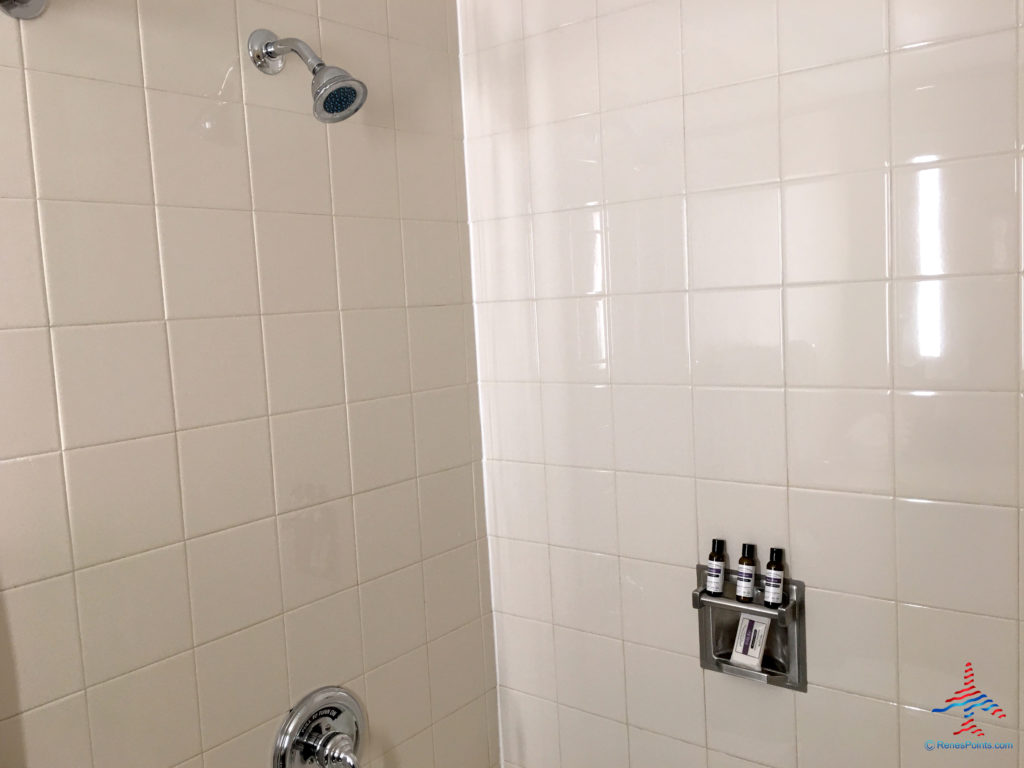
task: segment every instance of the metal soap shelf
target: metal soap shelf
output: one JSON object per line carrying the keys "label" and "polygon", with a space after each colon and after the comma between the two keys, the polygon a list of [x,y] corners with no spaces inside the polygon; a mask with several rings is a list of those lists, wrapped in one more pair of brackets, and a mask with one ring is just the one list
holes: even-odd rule
{"label": "metal soap shelf", "polygon": [[[701,666],[706,669],[761,682],[765,684],[806,692],[807,688],[806,660],[805,585],[800,581],[785,578],[783,602],[779,608],[764,606],[764,576],[759,574],[756,580],[756,589],[753,601],[749,603],[737,602],[735,594],[738,573],[734,570],[726,570],[724,590],[722,596],[711,596],[704,590],[706,565],[697,567],[697,587],[692,594],[693,608],[698,610],[698,624]],[[733,665],[730,660],[741,612],[772,619],[772,623],[767,638],[767,645],[761,671]]]}

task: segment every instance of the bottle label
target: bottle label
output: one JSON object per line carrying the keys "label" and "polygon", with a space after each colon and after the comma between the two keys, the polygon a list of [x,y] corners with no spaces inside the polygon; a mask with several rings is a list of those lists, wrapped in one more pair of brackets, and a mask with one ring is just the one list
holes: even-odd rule
{"label": "bottle label", "polygon": [[724,562],[708,561],[706,573],[706,592],[714,594],[719,594],[723,591],[724,581]]}
{"label": "bottle label", "polygon": [[737,566],[737,580],[736,593],[737,597],[753,598],[755,589],[755,566],[741,564]]}
{"label": "bottle label", "polygon": [[781,604],[783,593],[783,572],[775,570],[766,570],[764,574],[764,582],[765,586],[764,593],[764,602],[767,604]]}

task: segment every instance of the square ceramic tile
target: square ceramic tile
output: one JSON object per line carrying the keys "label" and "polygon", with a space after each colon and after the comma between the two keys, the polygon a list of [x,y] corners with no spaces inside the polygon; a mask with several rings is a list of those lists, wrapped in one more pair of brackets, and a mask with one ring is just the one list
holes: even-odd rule
{"label": "square ceramic tile", "polygon": [[[606,760],[608,765],[622,765],[627,759],[628,743],[622,717],[612,720],[565,706],[560,706],[558,718],[562,759],[571,765],[597,765]],[[589,701],[595,703],[599,700],[595,697]],[[621,668],[621,652],[618,660]],[[616,670],[612,667],[611,674],[615,674]]]}
{"label": "square ceramic tile", "polygon": [[399,131],[397,135],[398,157],[398,184],[401,215],[406,218],[440,221],[453,221],[457,219],[456,148],[455,143],[450,137]]}
{"label": "square ceramic tile", "polygon": [[[626,689],[623,656],[623,641],[555,627],[555,666],[558,688],[558,701],[563,705],[621,722],[626,721]],[[608,674],[595,675],[593,670],[602,670]]]}
{"label": "square ceramic tile", "polygon": [[975,35],[995,30],[1013,27],[1017,21],[1016,9],[1013,0],[983,0],[972,7],[970,12],[953,0],[941,0],[937,2],[923,2],[919,0],[893,0],[891,14],[893,47],[908,47],[914,44],[932,42],[946,38]]}
{"label": "square ceramic tile", "polygon": [[[274,741],[279,724],[274,720],[269,721],[230,740],[208,750],[202,756],[204,766],[209,764],[209,768],[231,768],[231,766],[258,761],[263,757],[266,750],[266,745]],[[200,768],[190,762],[177,768]]]}
{"label": "square ceramic tile", "polygon": [[619,571],[617,557],[560,548],[551,548],[551,587],[555,625],[562,626],[611,637],[621,637],[621,603],[617,593]]}
{"label": "square ceramic tile", "polygon": [[3,611],[7,627],[4,644],[7,660],[3,676],[0,680],[0,715],[6,718],[80,690],[84,686],[73,580],[70,575],[7,590],[0,594],[0,607]]}
{"label": "square ceramic tile", "polygon": [[443,50],[447,48],[447,31],[445,11],[446,5],[442,0],[388,0],[388,23],[390,36],[402,40],[408,40]]}
{"label": "square ceramic tile", "polygon": [[975,684],[998,704],[1005,715],[1003,719],[983,711],[974,713],[980,726],[985,729],[991,724],[1013,728],[1017,723],[1017,697],[1019,652],[1017,642],[1017,622],[972,614],[960,613],[910,605],[900,605],[900,702],[927,709],[937,706],[953,693],[964,686],[965,665],[972,663]]}
{"label": "square ceramic tile", "polygon": [[474,322],[476,336],[476,353],[478,357],[478,374],[481,381],[537,381],[539,377],[539,358],[536,313],[536,305],[531,302],[497,302],[488,304],[476,304]]}
{"label": "square ceramic tile", "polygon": [[11,458],[53,450],[59,447],[57,427],[57,405],[54,390],[54,378],[49,335],[45,329],[20,331],[5,331],[0,334],[0,370],[6,373],[0,377],[0,432],[0,458]]}
{"label": "square ceramic tile", "polygon": [[528,131],[517,130],[466,142],[467,188],[469,192],[468,210],[470,221],[525,215],[532,210]]}
{"label": "square ceramic tile", "polygon": [[[80,567],[100,563],[180,541],[183,537],[176,446],[172,435],[156,437],[68,451],[65,458],[71,533],[76,565]],[[129,524],[134,520],[145,524]]]}
{"label": "square ceramic tile", "polygon": [[786,183],[783,187],[783,236],[785,244],[785,278],[787,283],[880,279],[889,276],[889,220],[888,182],[885,172],[871,172]]}
{"label": "square ceramic tile", "polygon": [[[679,4],[673,0],[644,4],[598,19],[599,58],[601,73],[601,108],[607,110],[682,95],[682,58]],[[636,45],[642,39],[643,46]]]}
{"label": "square ceramic tile", "polygon": [[415,394],[413,398],[415,429],[416,466],[419,473],[427,474],[465,464],[472,460],[471,431],[471,413],[477,413],[471,402],[469,387],[453,387]]}
{"label": "square ceramic tile", "polygon": [[[0,127],[0,136],[10,148],[4,155],[0,169],[0,193],[5,197],[20,197],[25,198],[33,196],[35,187],[32,152],[30,146],[28,108],[26,101],[25,80],[23,74],[19,69],[5,68],[0,70],[0,94],[6,104],[14,106],[5,111]],[[55,148],[62,139],[56,136],[52,139]],[[20,62],[13,62],[13,66],[20,66]],[[8,28],[17,29],[12,24]],[[19,39],[15,32],[15,40]]]}
{"label": "square ceramic tile", "polygon": [[703,673],[696,658],[626,643],[625,656],[627,711],[627,722],[640,728],[701,745],[705,744],[705,725]]}
{"label": "square ceramic tile", "polygon": [[406,311],[399,309],[382,309],[378,310],[353,310],[344,312],[342,322],[343,328],[347,394],[351,402],[407,393],[411,390],[408,333]]}
{"label": "square ceramic tile", "polygon": [[[1019,616],[1015,573],[1018,560],[1018,543],[1014,534],[1019,517],[1013,508],[974,506],[900,499],[896,503],[899,597],[904,602],[1010,618]],[[970,589],[939,564],[950,561],[963,551],[983,551],[992,583],[1002,585],[1000,589],[981,590]]]}
{"label": "square ceramic tile", "polygon": [[605,199],[612,202],[678,195],[684,191],[683,109],[680,97],[615,111],[602,113],[602,137]]}
{"label": "square ceramic tile", "polygon": [[780,97],[782,172],[784,178],[885,168],[889,163],[889,67],[887,57],[874,58],[782,76]]}
{"label": "square ceramic tile", "polygon": [[260,311],[252,216],[250,212],[161,206],[157,210],[166,307],[168,318],[203,317],[254,314]]}
{"label": "square ceramic tile", "polygon": [[180,320],[169,323],[169,333],[177,422],[183,428],[200,426],[266,415],[266,388],[264,376],[263,347],[258,318],[223,318],[206,320]]}
{"label": "square ceramic tile", "polygon": [[60,456],[54,454],[28,459],[0,462],[0,497],[10,500],[0,512],[0,519],[7,534],[0,542],[0,588],[5,589],[59,574],[71,570],[71,553],[64,488],[64,480]]}
{"label": "square ceramic tile", "polygon": [[509,219],[478,222],[470,224],[471,262],[474,296],[479,303],[502,300],[521,300],[533,297],[533,280],[531,222],[528,217],[516,217]]}
{"label": "square ceramic tile", "polygon": [[594,207],[538,214],[532,218],[533,277],[536,297],[541,298],[556,298],[607,294],[608,282],[604,261],[605,257],[606,228],[602,212]]}
{"label": "square ceramic tile", "polygon": [[[40,204],[40,221],[51,318],[55,325],[163,319],[163,304],[155,217],[151,207],[69,202],[45,202]],[[119,242],[119,248],[110,248],[110,242]]]}
{"label": "square ceramic tile", "polygon": [[417,470],[414,440],[412,403],[408,396],[403,396],[356,403],[349,406],[350,431],[351,435],[353,487],[355,491],[359,492],[386,485],[415,476]]}
{"label": "square ceramic tile", "polygon": [[689,381],[689,364],[687,303],[685,293],[638,296],[617,296],[610,299],[611,329],[611,377],[613,382],[628,384],[683,384]]}
{"label": "square ceramic tile", "polygon": [[696,614],[679,611],[665,611],[665,606],[685,605],[687,593],[691,593],[695,578],[693,569],[623,558],[620,563],[623,619],[623,638],[627,641],[692,655],[699,654]]}
{"label": "square ceramic tile", "polygon": [[693,382],[702,385],[781,385],[783,381],[782,319],[782,293],[780,289],[765,289],[705,292],[691,294]]}
{"label": "square ceramic tile", "polygon": [[936,280],[899,282],[896,287],[895,386],[902,388],[1006,390],[1015,388],[1018,379],[1017,362],[1019,343],[1018,282],[1015,276],[971,277]]}
{"label": "square ceramic tile", "polygon": [[[484,658],[483,637],[480,621],[475,621],[430,643],[428,649],[431,684],[431,704],[432,716],[436,723],[443,718],[458,718],[457,711],[476,701],[482,715],[484,703],[478,699],[484,688]],[[483,751],[486,752],[486,735],[483,731],[482,719],[474,728],[477,738],[483,741]],[[457,754],[464,745],[465,738],[448,747]]]}
{"label": "square ceramic tile", "polygon": [[256,250],[258,259],[262,311],[266,313],[295,312],[338,309],[338,295],[333,220],[328,216],[319,216],[269,212],[256,214]]}
{"label": "square ceramic tile", "polygon": [[949,393],[918,392],[914,393],[897,393],[895,403],[895,436],[896,493],[901,496],[990,504],[1011,505],[1015,503],[1018,484],[1016,421],[1016,396],[1009,393]]}
{"label": "square ceramic tile", "polygon": [[[796,728],[794,710],[794,693],[788,690],[765,686],[750,686],[740,679],[721,674],[705,674],[705,685],[707,704],[707,743],[709,748],[740,756],[774,768],[793,768],[796,764]],[[715,761],[708,764],[720,768],[747,768],[744,761],[724,762]]]}
{"label": "square ceramic tile", "polygon": [[892,56],[893,159],[895,163],[921,163],[961,156],[1012,150],[1015,144],[1016,116],[1014,107],[1015,57],[1015,37],[1007,32],[937,46],[904,51]]}
{"label": "square ceramic tile", "polygon": [[535,125],[563,120],[597,112],[602,105],[599,90],[597,28],[593,20],[561,27],[527,39],[525,43],[526,107],[529,123]]}
{"label": "square ceramic tile", "polygon": [[[330,167],[327,150],[327,136],[325,126],[305,115],[299,115],[280,110],[249,106],[246,111],[254,209],[262,211],[281,211],[311,214],[327,214],[331,212]],[[280,146],[288,146],[292,149],[286,155],[280,152]]]}
{"label": "square ceramic tile", "polygon": [[[789,491],[790,548],[787,554],[789,562],[808,586],[893,600],[896,595],[896,526],[892,499],[888,497],[797,489]],[[871,568],[864,569],[862,558],[867,551],[871,553]]]}
{"label": "square ceramic tile", "polygon": [[560,765],[560,760],[557,706],[552,702],[538,699],[503,688],[499,693],[499,711],[502,729],[505,733],[528,732],[532,734],[531,740],[508,740],[506,756],[508,760],[516,760],[518,764],[535,765]]}
{"label": "square ceramic tile", "polygon": [[609,206],[606,210],[606,244],[610,291],[616,293],[624,293],[683,290],[687,285],[687,265],[684,205],[682,198],[663,199],[640,201]]}
{"label": "square ceramic tile", "polygon": [[[42,198],[148,203],[153,201],[149,143],[146,134],[145,100],[141,88],[38,72],[32,72],[28,78],[29,103],[38,192]],[[69,109],[81,117],[72,123],[66,119]],[[174,161],[179,163],[185,158],[179,157]]]}
{"label": "square ceramic tile", "polygon": [[69,448],[166,432],[173,430],[170,375],[164,323],[144,323],[57,329],[53,333],[54,355],[64,443]]}
{"label": "square ceramic tile", "polygon": [[328,408],[275,416],[271,418],[272,453],[278,512],[294,510],[345,496],[351,492],[347,420],[344,407]]}
{"label": "square ceramic tile", "polygon": [[283,595],[285,608],[289,609],[354,586],[357,580],[356,567],[356,547],[353,526],[352,502],[346,498],[278,516],[278,542],[280,550]]}
{"label": "square ceramic tile", "polygon": [[358,597],[357,590],[351,589],[284,615],[288,655],[288,670],[292,701],[321,686],[323,680],[348,681],[361,674],[363,666]]}
{"label": "square ceramic tile", "polygon": [[[687,200],[686,213],[690,283],[693,288],[727,287],[780,284],[782,271],[780,221],[780,194],[777,185],[690,195]],[[743,211],[744,227],[736,227],[737,211]]]}
{"label": "square ceramic tile", "polygon": [[776,74],[778,65],[777,40],[776,32],[777,1],[759,2],[755,0],[730,0],[724,3],[711,0],[685,0],[682,4],[685,85],[688,93]]}
{"label": "square ceramic tile", "polygon": [[540,385],[528,383],[507,383],[503,384],[482,384],[483,392],[481,418],[487,455],[492,458],[510,461],[543,461],[544,445],[542,432],[543,414]]}
{"label": "square ceramic tile", "polygon": [[893,476],[892,421],[892,395],[886,391],[830,390],[791,390],[787,393],[788,480],[792,485],[887,494],[892,492]]}
{"label": "square ceramic tile", "polygon": [[546,508],[546,468],[540,464],[488,460],[483,463],[486,493],[486,529],[490,535],[526,541],[546,543],[549,535]]}
{"label": "square ceramic tile", "polygon": [[186,536],[193,537],[267,517],[274,513],[269,427],[266,418],[179,432],[178,440],[183,508]]}
{"label": "square ceramic tile", "polygon": [[354,499],[355,525],[355,537],[360,581],[367,581],[414,564],[422,559],[420,541],[420,520],[416,481],[408,481],[357,495]]}
{"label": "square ceramic tile", "polygon": [[773,181],[779,178],[779,90],[775,80],[763,80],[709,91],[687,97],[685,108],[686,160],[687,186],[691,191]]}
{"label": "square ceramic tile", "polygon": [[423,601],[423,570],[418,564],[373,580],[361,585],[359,589],[363,632],[365,665],[367,669],[374,669],[426,643],[425,613],[420,609]]}
{"label": "square ceramic tile", "polygon": [[328,133],[331,162],[331,188],[335,216],[398,217],[398,172],[396,160],[396,135],[394,130],[356,124],[346,127],[344,142],[333,132]]}
{"label": "square ceramic tile", "polygon": [[546,466],[545,471],[548,527],[550,543],[554,545],[610,554],[618,552],[615,493],[616,481],[614,473],[608,471],[552,466]]}
{"label": "square ceramic tile", "polygon": [[453,222],[419,221],[406,220],[402,222],[405,269],[406,295],[409,305],[434,305],[462,303],[462,269],[457,226]]}
{"label": "square ceramic tile", "polygon": [[[421,520],[423,524],[421,532],[421,545],[424,556],[429,557],[475,540],[477,536],[476,503],[473,471],[468,467],[463,467],[420,478],[418,483]],[[481,528],[481,536],[485,531]]]}
{"label": "square ceramic tile", "polygon": [[263,328],[270,409],[273,413],[334,405],[345,401],[345,387],[342,358],[340,318],[337,312],[278,315],[263,318]]}
{"label": "square ceramic tile", "polygon": [[615,385],[613,389],[614,448],[615,466],[618,470],[678,475],[693,475],[693,418],[690,387],[643,385]]}
{"label": "square ceramic tile", "polygon": [[86,684],[95,684],[191,648],[188,584],[184,546],[180,544],[81,571],[76,575]]}
{"label": "square ceramic tile", "polygon": [[59,7],[56,13],[49,13],[38,18],[36,23],[22,32],[26,68],[80,76],[96,80],[111,81],[133,85],[142,85],[139,33],[139,17],[136,4],[130,0],[103,0],[98,3],[67,3]]}
{"label": "square ceramic tile", "polygon": [[39,234],[35,206],[31,200],[0,200],[0,269],[6,277],[0,291],[0,328],[15,328],[47,325],[47,305],[45,297]]}
{"label": "square ceramic tile", "polygon": [[477,546],[472,543],[425,561],[423,567],[428,639],[434,640],[480,617],[480,587],[478,581]]}
{"label": "square ceramic tile", "polygon": [[619,472],[616,476],[616,502],[618,522],[618,549],[621,555],[664,563],[693,566],[696,562],[696,516],[694,483],[692,479],[686,478]]}
{"label": "square ceramic tile", "polygon": [[707,768],[707,754],[705,748],[636,728],[630,727],[628,731],[629,741],[629,758],[635,765],[693,765],[699,768]]}
{"label": "square ceramic tile", "polygon": [[251,204],[249,170],[246,154],[246,130],[241,106],[235,103],[155,91],[148,92],[150,131],[157,202],[163,205],[189,206],[248,210]]}
{"label": "square ceramic tile", "polygon": [[1016,270],[1020,229],[1017,219],[1017,186],[1015,160],[1011,155],[975,159],[922,168],[900,168],[893,173],[893,249],[894,271],[897,276],[928,276],[988,272],[1011,272]]}
{"label": "square ceramic tile", "polygon": [[[199,708],[197,704],[195,664],[191,653],[185,653],[108,682],[89,691],[88,704],[93,754],[106,765],[127,768],[134,765],[134,758],[129,756],[144,750],[157,765],[172,765],[200,751]],[[159,723],[155,722],[147,705],[153,690],[160,690],[164,716]]]}
{"label": "square ceramic tile", "polygon": [[192,614],[196,642],[201,643],[226,635],[280,613],[282,608],[280,573],[277,556],[277,533],[274,521],[267,520],[190,540],[187,545]]}
{"label": "square ceramic tile", "polygon": [[341,305],[345,309],[356,309],[380,307],[400,307],[405,303],[405,285],[401,229],[399,222],[380,219],[363,219],[335,217],[336,246]]}
{"label": "square ceramic tile", "polygon": [[329,19],[341,22],[348,25],[375,32],[382,35],[387,33],[387,5],[386,0],[362,0],[350,3],[339,3],[334,0],[322,0],[320,4],[319,13],[322,19]]}
{"label": "square ceramic tile", "polygon": [[607,386],[595,385],[547,384],[542,387],[544,456],[549,463],[601,468],[612,468],[614,464],[614,444],[611,388]]}
{"label": "square ceramic tile", "polygon": [[382,744],[398,744],[427,727],[431,718],[429,688],[429,671],[427,649],[423,647],[368,673],[366,677],[367,707],[370,711],[386,712],[388,716],[379,718],[375,735],[371,736],[370,753],[380,750]]}
{"label": "square ceramic tile", "polygon": [[791,288],[786,291],[786,378],[789,385],[810,386],[886,387],[890,383],[888,286],[884,283],[860,283],[838,285]]}
{"label": "square ceramic tile", "polygon": [[463,108],[465,115],[465,131],[467,136],[476,137],[525,128],[529,119],[522,106],[526,101],[525,46],[523,42],[516,41],[475,55],[464,56],[462,60],[462,76]]}
{"label": "square ceramic tile", "polygon": [[602,201],[601,136],[601,119],[591,116],[533,128],[530,132],[530,175],[534,210],[541,212],[595,205]]}
{"label": "square ceramic tile", "polygon": [[784,396],[782,390],[768,389],[695,389],[694,396],[695,464],[697,477],[760,483],[783,484],[786,480]]}
{"label": "square ceramic tile", "polygon": [[[235,42],[236,18],[231,4],[190,0],[171,4],[155,0],[143,0],[138,5],[142,42],[142,60],[147,87],[233,101],[241,99],[240,60]],[[176,41],[187,37],[190,42],[190,55],[184,57]]]}
{"label": "square ceramic tile", "polygon": [[[892,701],[897,695],[897,607],[893,602],[811,589],[807,593],[808,611],[807,637],[809,646],[818,649],[808,656],[808,682]],[[845,631],[851,624],[863,630],[856,633]]]}
{"label": "square ceramic tile", "polygon": [[419,391],[467,383],[467,347],[465,331],[467,318],[464,306],[454,306],[413,308],[409,310],[409,340],[413,391]]}
{"label": "square ceramic tile", "polygon": [[842,60],[860,58],[882,53],[886,50],[888,37],[888,12],[886,0],[840,0],[826,5],[814,0],[779,0],[779,47],[780,65],[784,71],[827,64]]}
{"label": "square ceramic tile", "polygon": [[[489,710],[487,701],[483,698],[479,698],[452,715],[436,723],[433,730],[433,738],[438,761],[451,765],[458,764],[484,765],[493,757],[489,745],[490,737],[496,737],[497,727],[497,708],[496,704]],[[423,755],[424,751],[414,746],[406,747],[408,753],[412,756]]]}
{"label": "square ceramic tile", "polygon": [[195,656],[203,745],[217,745],[273,718],[278,718],[287,709],[289,701],[284,626],[280,619],[264,623],[198,648]]}

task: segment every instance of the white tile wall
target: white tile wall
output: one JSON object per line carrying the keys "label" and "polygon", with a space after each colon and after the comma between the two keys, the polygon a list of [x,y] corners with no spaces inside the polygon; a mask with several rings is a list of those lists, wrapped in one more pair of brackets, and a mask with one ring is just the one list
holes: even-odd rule
{"label": "white tile wall", "polygon": [[[184,0],[68,0],[31,23],[0,19],[0,324],[0,761],[4,768],[135,766],[141,753],[148,768],[234,768],[268,761],[274,732],[289,704],[318,685],[346,684],[366,699],[375,728],[366,759],[370,767],[454,765],[483,768],[498,763],[496,685],[478,428],[463,165],[456,9],[449,0]],[[248,33],[259,26],[302,38],[370,84],[370,101],[356,119],[327,129],[310,115],[309,75],[297,60],[273,80],[257,73],[244,54]],[[152,717],[153,691],[159,691],[160,718]]]}
{"label": "white tile wall", "polygon": [[[1019,582],[1021,242],[1018,13],[1011,0],[959,3],[910,0],[626,0],[563,2],[467,0],[462,8],[468,182],[497,644],[503,759],[508,766],[886,766],[931,764],[921,742],[946,734],[948,721],[926,711],[956,688],[967,659],[1008,714],[985,731],[1019,744]],[[804,695],[700,671],[688,593],[711,538],[721,536],[736,550],[743,541],[786,548],[791,574],[807,582],[810,690]],[[964,572],[984,563],[983,587]]]}

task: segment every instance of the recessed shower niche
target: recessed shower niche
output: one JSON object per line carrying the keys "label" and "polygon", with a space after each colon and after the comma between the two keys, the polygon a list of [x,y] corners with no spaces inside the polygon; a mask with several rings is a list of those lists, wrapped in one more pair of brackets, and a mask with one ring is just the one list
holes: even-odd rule
{"label": "recessed shower niche", "polygon": [[[697,588],[692,591],[692,605],[698,612],[698,626],[701,664],[703,668],[775,686],[807,692],[806,651],[805,588],[803,582],[786,578],[783,585],[783,602],[778,608],[764,605],[764,575],[757,574],[755,595],[751,603],[736,600],[737,571],[726,569],[724,589],[721,595],[711,595],[704,589],[706,566],[697,567]],[[732,656],[743,614],[771,622],[763,639],[764,653],[759,669],[733,663]]]}

